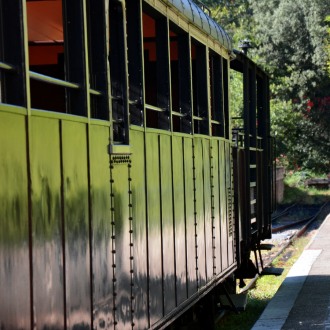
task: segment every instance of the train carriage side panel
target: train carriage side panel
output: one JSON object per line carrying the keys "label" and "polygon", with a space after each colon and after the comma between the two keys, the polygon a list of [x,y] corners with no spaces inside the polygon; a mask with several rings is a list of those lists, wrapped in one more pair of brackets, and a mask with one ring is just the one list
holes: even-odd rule
{"label": "train carriage side panel", "polygon": [[219,148],[220,140],[216,139],[212,139],[211,144],[212,150],[211,154],[212,182],[212,201],[213,215],[212,213],[213,221],[213,234],[214,256],[213,254],[214,260],[214,273],[219,273],[222,271],[221,258],[221,243],[220,220],[220,187],[220,179],[219,164],[220,150]]}
{"label": "train carriage side panel", "polygon": [[185,211],[186,213],[185,200],[186,197],[185,188],[184,155],[183,140],[182,136],[173,136],[172,141],[173,176],[173,194],[174,210],[175,254],[175,264],[176,286],[176,294],[177,304],[179,305],[187,299],[187,247],[186,224]]}
{"label": "train carriage side panel", "polygon": [[234,244],[235,244],[234,240],[235,234],[234,219],[234,215],[233,198],[234,200],[233,191],[232,162],[231,149],[231,145],[228,141],[225,145],[226,165],[226,184],[227,206],[227,215],[228,237],[228,262],[231,266],[235,261],[235,254],[234,252],[235,248]]}
{"label": "train carriage side panel", "polygon": [[196,244],[195,248],[196,252],[197,266],[196,265],[197,274],[198,288],[203,287],[206,283],[206,257],[205,234],[205,211],[204,206],[205,200],[203,180],[203,138],[194,138],[194,168],[195,210],[195,230]]}
{"label": "train carriage side panel", "polygon": [[78,326],[91,327],[91,305],[90,296],[91,292],[90,277],[90,251],[89,228],[88,168],[87,141],[87,129],[85,123],[66,121],[62,121],[61,130],[62,145],[63,187],[64,213],[65,262],[66,307],[67,325],[67,329],[72,329]]}
{"label": "train carriage side panel", "polygon": [[143,329],[148,328],[149,320],[149,308],[148,285],[148,254],[147,227],[146,190],[146,182],[145,147],[145,136],[143,131],[135,129],[130,129],[132,157],[132,170],[131,174],[132,178],[132,198],[134,202],[132,211],[134,228],[133,230],[134,236],[134,298],[135,296],[134,305],[135,314],[134,322],[138,329]]}
{"label": "train carriage side panel", "polygon": [[161,184],[160,188],[161,192],[161,210],[162,232],[162,239],[163,243],[162,246],[163,278],[164,302],[164,315],[166,315],[176,307],[175,276],[175,258],[174,233],[173,210],[173,191],[172,168],[172,162],[175,163],[177,159],[171,157],[172,152],[171,141],[171,135],[159,135],[160,167],[160,176]]}
{"label": "train carriage side panel", "polygon": [[32,254],[33,266],[33,298],[35,321],[37,328],[52,328],[59,329],[64,327],[64,294],[63,271],[64,260],[63,259],[63,236],[61,186],[61,159],[60,136],[60,124],[58,119],[51,119],[42,117],[32,116],[31,121],[30,157],[32,202],[32,242],[33,250]]}
{"label": "train carriage side panel", "polygon": [[130,156],[116,155],[110,155],[110,162],[111,175],[110,184],[111,189],[110,194],[112,203],[111,208],[111,218],[112,234],[114,237],[112,247],[113,261],[112,266],[114,270],[113,284],[115,325],[120,329],[126,329],[131,328],[132,318],[131,308],[132,304],[131,298],[132,296],[132,269],[131,257],[133,257],[133,248],[134,246],[132,232],[132,216],[131,209],[132,207],[130,183],[131,175],[131,163]]}
{"label": "train carriage side panel", "polygon": [[162,244],[161,240],[162,236],[160,200],[161,196],[159,186],[160,185],[159,140],[158,134],[150,133],[146,133],[146,162],[147,184],[147,204],[148,238],[148,256],[149,270],[148,274],[149,282],[149,298],[150,320],[151,325],[158,321],[163,315],[163,298],[162,275]]}
{"label": "train carriage side panel", "polygon": [[228,242],[227,211],[227,207],[226,184],[226,163],[225,156],[226,158],[225,147],[225,141],[221,140],[219,144],[220,150],[220,165],[219,169],[220,173],[220,216],[221,222],[220,226],[221,234],[221,249],[222,259],[221,257],[222,265],[222,270],[225,270],[228,266]]}
{"label": "train carriage side panel", "polygon": [[19,114],[0,112],[0,135],[1,139],[0,148],[0,213],[1,217],[0,224],[0,293],[1,301],[6,303],[1,304],[0,313],[0,321],[2,329],[30,329],[31,324],[30,315],[30,293],[29,236],[29,231],[28,190],[28,180],[26,142],[26,116]]}
{"label": "train carriage side panel", "polygon": [[92,232],[91,241],[92,258],[93,304],[93,329],[108,329],[112,327],[114,323],[113,314],[113,258],[112,249],[113,239],[111,223],[110,173],[110,161],[108,152],[109,136],[109,128],[107,125],[103,126],[98,124],[94,125],[91,123],[89,133],[89,142],[90,146],[89,150],[90,176],[91,214],[91,228]]}
{"label": "train carriage side panel", "polygon": [[211,280],[214,274],[213,268],[214,264],[214,260],[213,258],[214,254],[213,245],[213,229],[212,218],[211,181],[212,183],[211,174],[211,158],[210,140],[206,139],[203,139],[203,179],[204,211],[205,235],[204,239],[205,241],[205,249],[206,271],[206,275],[207,281]]}
{"label": "train carriage side panel", "polygon": [[194,199],[195,191],[194,193],[193,154],[193,143],[194,143],[192,138],[184,138],[183,141],[184,170],[185,199],[185,207],[186,229],[187,262],[187,285],[188,297],[190,297],[196,293],[197,289],[196,255],[195,220],[195,214]]}

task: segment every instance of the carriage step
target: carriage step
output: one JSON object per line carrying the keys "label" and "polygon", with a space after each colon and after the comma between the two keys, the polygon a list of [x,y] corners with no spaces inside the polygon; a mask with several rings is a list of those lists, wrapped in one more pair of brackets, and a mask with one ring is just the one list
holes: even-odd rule
{"label": "carriage step", "polygon": [[268,251],[272,249],[274,246],[273,244],[260,244],[260,250],[268,250]]}
{"label": "carriage step", "polygon": [[278,276],[282,275],[282,274],[284,270],[284,268],[270,267],[266,267],[262,270],[261,275],[273,275]]}

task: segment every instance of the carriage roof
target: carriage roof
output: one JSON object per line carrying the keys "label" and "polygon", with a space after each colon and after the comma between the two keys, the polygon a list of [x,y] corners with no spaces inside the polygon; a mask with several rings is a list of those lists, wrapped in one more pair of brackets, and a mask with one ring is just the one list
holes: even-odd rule
{"label": "carriage roof", "polygon": [[232,44],[231,39],[224,29],[202,10],[203,9],[194,2],[195,1],[189,0],[165,0],[166,3],[174,7],[187,18],[192,23],[197,26],[209,35],[210,35],[216,39],[227,49],[231,52],[232,50]]}

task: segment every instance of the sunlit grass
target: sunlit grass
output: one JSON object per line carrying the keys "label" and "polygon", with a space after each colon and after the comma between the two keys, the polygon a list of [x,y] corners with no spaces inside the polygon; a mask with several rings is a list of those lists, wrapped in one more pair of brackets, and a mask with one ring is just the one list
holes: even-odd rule
{"label": "sunlit grass", "polygon": [[307,180],[311,178],[326,178],[326,174],[320,174],[314,173],[307,171],[299,171],[293,172],[291,171],[286,174],[284,181],[285,186],[284,193],[284,198],[282,202],[284,204],[289,204],[297,202],[304,204],[309,204],[311,205],[316,204],[320,204],[330,200],[330,189],[320,189],[313,187],[308,187],[306,184]]}

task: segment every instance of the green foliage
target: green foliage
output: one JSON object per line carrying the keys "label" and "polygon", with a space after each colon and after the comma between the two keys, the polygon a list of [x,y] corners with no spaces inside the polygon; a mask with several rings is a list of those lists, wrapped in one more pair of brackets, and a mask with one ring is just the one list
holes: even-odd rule
{"label": "green foliage", "polygon": [[[231,94],[231,113],[230,113],[232,118],[238,117],[242,117],[243,113],[243,92],[242,94],[243,86],[243,78],[241,73],[235,71],[231,71],[230,74],[230,84],[231,88],[230,92]],[[232,126],[234,127],[238,127],[242,126],[242,121],[238,119],[233,119],[232,122]]]}
{"label": "green foliage", "polygon": [[325,13],[329,12],[330,0],[320,1],[303,0],[298,2],[291,0],[279,0],[275,3],[264,0],[257,1],[250,1],[256,25],[257,38],[259,42],[258,52],[273,80],[272,95],[274,99],[272,103],[272,119],[273,129],[277,132],[278,152],[287,154],[291,165],[325,172],[329,171],[330,149],[329,119],[330,101],[329,95],[330,83],[329,74],[326,69],[327,61],[326,45],[327,31]]}
{"label": "green foliage", "polygon": [[326,28],[324,20],[324,12],[330,5],[330,0],[320,1],[302,0],[298,2],[293,0],[281,0],[269,2],[268,0],[262,0],[258,1],[250,1],[253,12],[253,17],[256,23],[256,31],[259,42],[258,53],[263,60],[267,69],[271,73],[277,88],[277,95],[282,99],[290,100],[297,98],[302,100],[304,96],[314,94],[320,84],[323,80],[326,73],[324,69],[326,61],[324,41],[326,34]]}
{"label": "green foliage", "polygon": [[[268,72],[272,78],[271,95],[271,117],[272,131],[277,141],[277,155],[285,154],[291,167],[301,167],[326,172],[330,172],[330,97],[329,93],[330,87],[330,0],[303,0],[299,1],[291,0],[259,0],[217,1],[207,0],[207,4],[211,6],[213,16],[229,33],[233,39],[233,44],[237,48],[240,40],[248,38],[257,46],[249,51],[249,56]],[[239,94],[241,85],[240,76],[231,77],[232,88],[231,97],[232,116],[240,115],[242,107],[242,99]]]}
{"label": "green foliage", "polygon": [[327,60],[327,66],[329,77],[330,75],[330,15],[326,17],[325,21],[327,25],[327,34],[326,43]]}
{"label": "green foliage", "polygon": [[248,0],[239,0],[237,1],[208,1],[209,4],[213,4],[211,8],[211,12],[212,16],[229,34],[233,41],[234,48],[238,49],[240,41],[244,39],[248,39],[254,42],[254,35],[255,37],[254,28],[254,24],[252,19],[252,12],[250,8]]}

